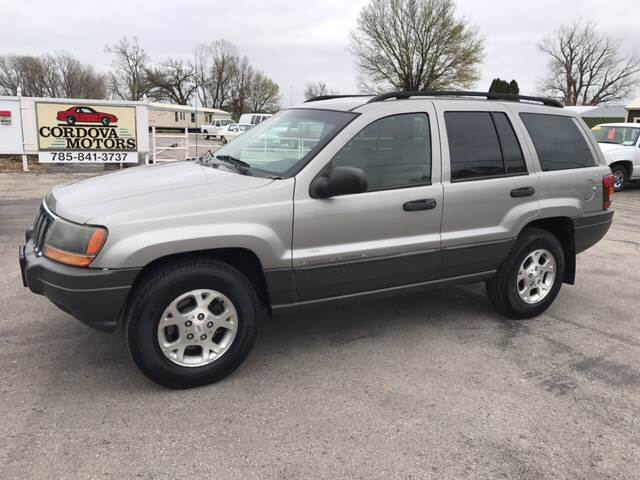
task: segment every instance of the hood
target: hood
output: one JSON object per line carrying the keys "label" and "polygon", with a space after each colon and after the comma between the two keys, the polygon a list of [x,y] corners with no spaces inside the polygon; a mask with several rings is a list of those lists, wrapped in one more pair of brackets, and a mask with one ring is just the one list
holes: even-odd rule
{"label": "hood", "polygon": [[630,146],[626,146],[618,144],[608,143],[600,143],[598,144],[602,152],[605,153],[617,151],[630,151],[634,149],[636,147]]}
{"label": "hood", "polygon": [[221,168],[217,169],[200,165],[189,161],[182,161],[157,165],[129,168],[62,186],[55,187],[46,197],[47,206],[56,214],[63,218],[79,223],[99,223],[100,219],[122,212],[132,213],[136,210],[144,210],[152,207],[156,209],[170,203],[174,208],[182,202],[191,202],[208,197],[225,195],[232,192],[257,188],[272,183],[272,179],[243,175]]}
{"label": "hood", "polygon": [[608,143],[598,143],[599,146],[607,162],[607,164],[611,164],[612,162],[624,160],[631,160],[631,159],[636,147],[634,146],[626,146],[618,144]]}

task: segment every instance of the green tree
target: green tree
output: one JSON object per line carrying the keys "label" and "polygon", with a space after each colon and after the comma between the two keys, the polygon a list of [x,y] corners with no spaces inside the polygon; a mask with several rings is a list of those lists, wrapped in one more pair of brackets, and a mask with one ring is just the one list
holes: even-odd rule
{"label": "green tree", "polygon": [[508,82],[499,78],[494,78],[490,86],[489,91],[491,93],[498,93],[518,95],[520,90],[518,84],[516,80],[511,80],[511,82]]}
{"label": "green tree", "polygon": [[365,91],[381,91],[391,89],[410,91],[445,88],[469,88],[478,78],[478,66],[483,56],[484,40],[465,18],[456,17],[454,0],[371,0],[362,10],[357,21],[357,28],[351,33],[350,49],[355,58],[361,81],[361,89]]}

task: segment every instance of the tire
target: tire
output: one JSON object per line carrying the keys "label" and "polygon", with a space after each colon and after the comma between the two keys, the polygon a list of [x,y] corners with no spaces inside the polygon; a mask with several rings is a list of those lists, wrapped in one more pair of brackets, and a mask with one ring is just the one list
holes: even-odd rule
{"label": "tire", "polygon": [[101,124],[104,126],[108,126],[110,123],[110,119],[106,117],[103,117],[101,120]]}
{"label": "tire", "polygon": [[[238,367],[249,354],[256,339],[256,323],[261,310],[256,292],[252,284],[236,269],[225,263],[205,257],[194,257],[171,264],[150,274],[145,280],[141,288],[134,293],[125,317],[125,333],[129,350],[133,359],[144,375],[160,385],[172,388],[188,388],[209,384],[223,379]],[[168,308],[178,299],[200,289],[211,289],[227,299],[235,313],[236,330],[225,351],[207,364],[194,363],[187,366],[178,364],[179,354],[164,354],[161,345],[161,332],[166,332],[160,326],[160,322],[165,321]],[[198,327],[194,319],[191,331],[181,325],[185,318],[194,318],[189,311],[185,316],[179,316],[180,329],[178,343],[198,342],[198,338],[187,341],[188,332],[207,333],[207,330],[192,330]],[[199,352],[197,347],[188,346],[184,351],[183,362],[204,357],[204,348]],[[192,357],[187,355],[188,349],[193,349],[197,355]],[[198,325],[204,329],[208,316]]]}
{"label": "tire", "polygon": [[[490,300],[497,310],[506,317],[516,320],[535,317],[541,314],[553,303],[561,288],[563,281],[565,269],[565,259],[561,243],[554,235],[545,230],[537,228],[527,228],[521,233],[511,251],[492,279],[486,282],[487,292]],[[546,252],[538,260],[529,264],[532,271],[525,276],[523,280],[517,280],[520,270],[535,252]],[[542,265],[536,262],[551,262],[549,254],[555,264],[553,282],[545,289],[549,277],[541,272],[551,267],[554,263],[546,263]],[[536,301],[535,286],[531,287],[531,282],[536,282],[537,273],[533,271],[535,267],[539,267],[538,271],[543,275],[541,283],[537,290],[537,295],[543,297]],[[521,288],[532,288],[529,302],[525,301],[519,292]]]}
{"label": "tire", "polygon": [[223,135],[220,139],[223,144],[227,144],[228,143],[226,138]]}
{"label": "tire", "polygon": [[75,117],[71,116],[70,116],[66,118],[66,123],[69,125],[73,125],[77,122],[76,121]]}
{"label": "tire", "polygon": [[614,188],[615,192],[619,192],[624,190],[628,177],[626,169],[621,165],[615,165],[611,167],[611,169],[614,176]]}

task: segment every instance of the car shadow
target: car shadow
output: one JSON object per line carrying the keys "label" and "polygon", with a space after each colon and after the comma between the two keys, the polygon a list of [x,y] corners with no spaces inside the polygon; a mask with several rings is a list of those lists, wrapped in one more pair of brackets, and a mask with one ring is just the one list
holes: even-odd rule
{"label": "car shadow", "polygon": [[[357,300],[347,304],[328,303],[294,311],[276,314],[260,323],[258,339],[252,353],[241,367],[223,382],[259,382],[266,368],[272,373],[278,369],[289,370],[294,362],[319,350],[347,352],[355,342],[371,341],[385,344],[402,345],[407,339],[407,335],[436,336],[456,331],[462,341],[477,330],[503,328],[506,321],[495,312],[486,297],[483,283],[401,295],[385,299],[373,298]],[[63,334],[73,345],[72,353],[58,358],[55,365],[51,363],[51,377],[57,385],[73,384],[73,390],[119,391],[133,393],[166,391],[145,378],[138,370],[129,355],[122,332],[99,334],[61,313],[56,315],[64,317],[48,321],[49,325],[64,323],[64,331],[56,334]]]}

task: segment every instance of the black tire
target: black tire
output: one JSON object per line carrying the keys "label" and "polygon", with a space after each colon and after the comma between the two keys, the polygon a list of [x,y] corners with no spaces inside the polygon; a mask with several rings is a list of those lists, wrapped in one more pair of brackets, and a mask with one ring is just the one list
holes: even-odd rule
{"label": "black tire", "polygon": [[227,139],[223,136],[221,137],[221,141],[224,145],[225,144],[227,143]]}
{"label": "black tire", "polygon": [[110,123],[110,119],[106,117],[103,117],[101,120],[101,124],[104,126],[108,126]]}
{"label": "black tire", "polygon": [[628,174],[627,170],[624,166],[620,165],[615,165],[611,167],[611,169],[614,176],[614,189],[617,193],[625,189],[628,178]]}
{"label": "black tire", "polygon": [[[168,265],[150,274],[145,280],[141,288],[134,294],[126,315],[125,334],[131,356],[144,375],[158,384],[172,388],[188,388],[209,384],[223,379],[238,367],[249,354],[256,339],[256,324],[261,311],[259,301],[254,287],[239,271],[225,263],[205,257],[194,257]],[[186,367],[175,364],[161,352],[157,338],[157,326],[166,307],[178,296],[191,290],[207,288],[219,291],[230,299],[238,314],[238,324],[236,336],[226,352],[219,358],[207,365],[196,367]]]}
{"label": "black tire", "polygon": [[76,121],[75,117],[71,116],[68,116],[66,119],[66,123],[70,125],[74,125],[76,122]]}
{"label": "black tire", "polygon": [[[520,235],[508,256],[492,279],[486,282],[487,292],[490,300],[497,310],[506,317],[516,320],[535,317],[541,314],[553,303],[561,288],[563,281],[565,269],[565,259],[561,243],[554,235],[545,230],[537,228],[527,228]],[[529,254],[538,249],[544,249],[550,252],[554,257],[556,264],[555,280],[548,294],[540,302],[533,304],[528,304],[520,298],[517,289],[517,277],[520,266]]]}

